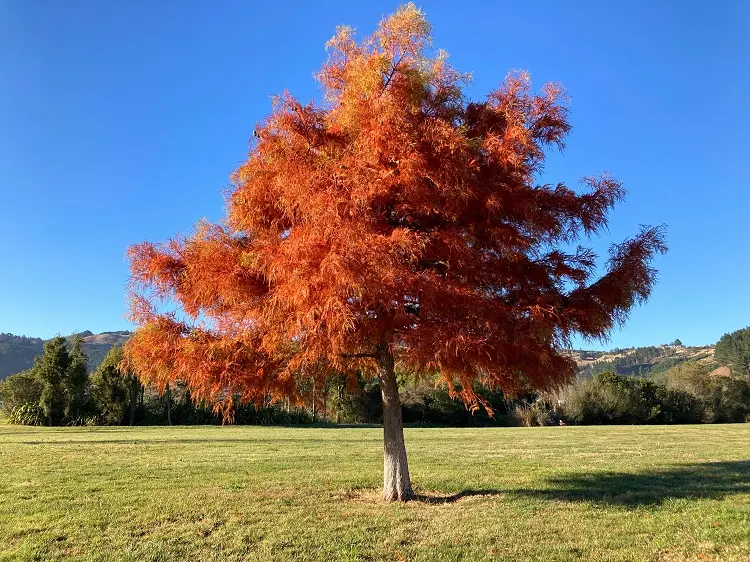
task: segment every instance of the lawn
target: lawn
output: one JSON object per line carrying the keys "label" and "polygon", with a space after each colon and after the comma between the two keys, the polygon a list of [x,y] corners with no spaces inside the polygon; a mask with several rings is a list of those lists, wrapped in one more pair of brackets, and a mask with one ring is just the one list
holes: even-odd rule
{"label": "lawn", "polygon": [[468,429],[408,428],[406,434],[413,480],[423,499],[405,504],[384,504],[378,498],[382,467],[382,431],[376,428],[270,428],[248,427],[103,428],[34,428],[0,425],[0,560],[129,560],[134,561],[327,560],[750,560],[750,424],[721,426],[500,428]]}

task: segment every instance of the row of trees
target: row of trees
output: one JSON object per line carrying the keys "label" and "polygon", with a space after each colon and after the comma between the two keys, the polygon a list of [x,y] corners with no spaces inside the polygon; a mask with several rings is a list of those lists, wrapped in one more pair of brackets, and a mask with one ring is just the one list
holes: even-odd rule
{"label": "row of trees", "polygon": [[3,410],[12,422],[33,425],[79,425],[99,423],[110,424],[134,423],[138,402],[143,403],[143,388],[135,375],[121,372],[119,366],[123,356],[122,348],[118,346],[112,348],[96,371],[91,376],[87,369],[88,358],[82,348],[82,338],[76,338],[71,342],[63,337],[57,337],[45,343],[43,351],[32,368],[7,378],[0,385],[0,398]]}
{"label": "row of trees", "polygon": [[[0,381],[0,403],[3,412],[11,423],[30,425],[131,425],[216,424],[225,422],[224,417],[205,401],[196,404],[184,382],[168,385],[161,391],[154,385],[144,385],[135,374],[122,368],[124,353],[120,346],[113,346],[95,371],[89,374],[87,367],[87,358],[80,338],[69,340],[61,336],[47,342],[32,368]],[[266,404],[260,407],[250,404],[237,403],[234,409],[233,422],[243,424],[303,424],[318,421],[368,421],[368,417],[362,414],[363,402],[344,390],[347,381],[343,378],[316,389],[314,385],[308,385],[300,391],[305,397],[306,407],[295,407],[288,401],[280,405]]]}
{"label": "row of trees", "polygon": [[[590,378],[582,377],[554,392],[525,392],[512,398],[478,385],[472,390],[482,396],[495,415],[489,416],[486,410],[471,412],[459,401],[453,399],[445,385],[435,385],[437,378],[401,374],[398,381],[403,420],[408,423],[456,426],[502,425],[613,424],[662,424],[742,422],[750,419],[750,378],[743,376],[718,376],[711,374],[712,364],[688,362],[651,378],[619,376],[609,371]],[[132,373],[122,370],[123,349],[114,346],[90,377],[86,371],[86,357],[78,340],[71,343],[62,338],[56,338],[47,343],[34,368],[10,377],[0,384],[0,401],[11,422],[34,425],[218,424],[225,420],[209,403],[195,403],[186,384],[178,382],[159,392],[154,385],[144,386]],[[360,375],[353,381],[341,376],[329,379],[321,386],[305,382],[298,388],[303,403],[294,405],[290,402],[235,405],[233,422],[243,424],[382,423],[382,395],[379,382]]]}
{"label": "row of trees", "polygon": [[76,338],[70,348],[65,338],[57,337],[45,344],[44,352],[37,360],[33,368],[9,378],[9,382],[3,383],[2,401],[4,409],[11,412],[23,423],[45,423],[49,425],[56,425],[66,420],[81,420],[87,415],[89,379],[87,369],[87,357],[82,349],[82,339]]}
{"label": "row of trees", "polygon": [[[597,359],[599,360],[579,369],[579,373],[585,377],[590,377],[602,372],[610,371],[623,375],[646,375],[657,372],[666,371],[678,364],[688,361],[690,358],[677,350],[682,345],[679,339],[670,344],[661,346],[652,346],[623,349],[617,348],[606,354],[615,355],[612,359],[606,361],[599,359],[605,352],[586,352],[586,359]],[[708,356],[709,352],[704,353]]]}

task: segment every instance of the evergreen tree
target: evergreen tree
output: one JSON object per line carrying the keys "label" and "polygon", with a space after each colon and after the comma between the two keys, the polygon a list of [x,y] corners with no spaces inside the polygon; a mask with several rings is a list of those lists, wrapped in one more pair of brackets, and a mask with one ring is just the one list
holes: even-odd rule
{"label": "evergreen tree", "polygon": [[65,416],[73,422],[77,422],[81,420],[86,412],[88,404],[90,383],[87,369],[88,357],[82,348],[83,340],[81,337],[76,337],[74,341],[73,348],[70,354],[70,365],[66,373],[64,380],[64,385],[66,393],[66,399]]}
{"label": "evergreen tree", "polygon": [[91,382],[93,387],[92,394],[95,406],[99,415],[104,423],[114,425],[122,423],[125,418],[125,413],[128,403],[128,393],[124,379],[120,376],[118,365],[121,359],[122,349],[118,346],[114,346],[109,351],[92,376]]}
{"label": "evergreen tree", "polygon": [[749,327],[730,333],[725,334],[716,344],[715,353],[715,359],[721,364],[725,366],[729,366],[734,375],[750,377],[750,327]]}
{"label": "evergreen tree", "polygon": [[41,396],[39,404],[42,410],[48,426],[59,423],[64,417],[66,409],[65,382],[69,370],[71,366],[71,358],[68,349],[66,339],[58,336],[45,343],[43,353],[37,360],[35,367],[42,386]]}
{"label": "evergreen tree", "polygon": [[134,422],[141,388],[140,383],[136,377],[130,373],[122,371],[120,367],[123,357],[123,351],[121,346],[114,346],[109,351],[100,365],[92,376],[93,394],[96,407],[104,423],[114,425],[124,423],[128,420],[131,426]]}

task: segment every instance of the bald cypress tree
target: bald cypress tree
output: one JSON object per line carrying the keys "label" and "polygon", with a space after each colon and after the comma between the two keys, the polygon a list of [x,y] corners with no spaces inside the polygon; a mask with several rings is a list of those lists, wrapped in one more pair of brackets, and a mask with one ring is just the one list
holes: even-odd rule
{"label": "bald cypress tree", "polygon": [[[382,397],[384,429],[384,498],[405,501],[413,496],[405,446],[396,367],[423,374],[438,372],[451,394],[473,410],[490,405],[474,391],[476,381],[489,388],[513,392],[525,387],[550,388],[573,377],[577,365],[563,351],[575,333],[600,339],[649,296],[656,277],[650,260],[666,248],[660,228],[644,228],[632,238],[613,246],[604,275],[596,277],[597,255],[579,243],[606,230],[609,211],[625,196],[621,183],[608,176],[584,178],[584,193],[560,183],[539,182],[548,149],[561,149],[571,128],[562,87],[550,83],[534,94],[527,73],[514,73],[481,101],[468,101],[464,89],[468,77],[451,67],[444,53],[431,51],[431,29],[423,13],[410,3],[382,21],[373,34],[358,40],[351,28],[342,27],[328,43],[329,57],[318,75],[326,99],[320,104],[303,104],[287,93],[277,98],[271,114],[255,128],[248,160],[234,173],[226,220],[218,224],[201,223],[194,233],[161,244],[145,243],[131,247],[132,318],[140,327],[126,345],[127,358],[143,379],[164,388],[172,381],[184,381],[195,398],[213,401],[230,416],[233,396],[259,404],[288,397],[301,403],[300,381],[323,389],[328,380],[345,372],[353,381],[359,373],[378,380]],[[162,312],[164,299],[177,305],[180,314]]]}

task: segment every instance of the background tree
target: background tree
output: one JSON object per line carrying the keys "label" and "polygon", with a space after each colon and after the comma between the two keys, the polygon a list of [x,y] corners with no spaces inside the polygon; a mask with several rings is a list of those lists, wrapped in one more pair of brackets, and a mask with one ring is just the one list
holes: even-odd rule
{"label": "background tree", "polygon": [[32,368],[8,377],[0,382],[0,400],[3,412],[8,415],[15,409],[24,405],[30,405],[35,407],[39,406],[43,386],[36,371]]}
{"label": "background tree", "polygon": [[59,336],[45,343],[43,353],[38,359],[34,368],[42,385],[42,389],[39,404],[47,421],[47,425],[54,425],[60,423],[64,417],[67,405],[67,398],[65,390],[68,373],[71,366],[71,360],[66,339]]}
{"label": "background tree", "polygon": [[715,359],[722,365],[729,366],[734,374],[740,376],[750,377],[750,327],[723,335],[716,344],[715,353]]}
{"label": "background tree", "polygon": [[670,369],[666,374],[667,388],[687,392],[700,400],[703,405],[702,421],[709,423],[744,422],[750,414],[750,381],[743,377],[733,376],[719,376],[710,374],[714,366],[709,364],[694,362],[688,362]]}
{"label": "background tree", "polygon": [[[596,255],[576,242],[605,229],[609,210],[625,195],[620,183],[608,176],[585,178],[582,194],[562,184],[538,183],[548,148],[562,149],[570,128],[563,89],[552,84],[533,95],[527,73],[512,74],[481,102],[469,102],[461,91],[468,77],[449,66],[444,52],[431,52],[430,25],[412,3],[381,22],[374,33],[357,43],[352,30],[342,26],[328,43],[329,57],[318,76],[326,102],[303,105],[287,93],[276,99],[272,113],[256,128],[248,159],[234,174],[226,221],[220,224],[200,223],[193,234],[160,244],[144,243],[130,248],[133,296],[132,319],[141,326],[126,345],[127,359],[143,379],[165,388],[169,381],[184,380],[195,398],[211,400],[229,411],[232,396],[258,403],[296,396],[297,378],[316,380],[316,386],[339,373],[377,377],[382,395],[384,435],[384,498],[403,501],[413,496],[404,441],[396,364],[412,372],[438,372],[452,397],[460,397],[469,408],[491,407],[474,389],[474,383],[512,393],[528,387],[549,388],[571,378],[576,364],[562,351],[574,333],[600,339],[625,318],[632,306],[648,297],[656,276],[649,260],[665,248],[660,228],[644,228],[633,238],[613,247],[605,274],[595,279]],[[163,300],[179,304],[179,313],[162,311]]]}
{"label": "background tree", "polygon": [[167,425],[172,426],[172,400],[170,387],[170,383],[167,383],[165,392],[164,397],[166,407],[166,411]]}
{"label": "background tree", "polygon": [[76,337],[73,343],[73,347],[70,353],[70,364],[64,380],[64,386],[66,397],[65,416],[75,423],[81,423],[88,410],[89,390],[90,384],[87,365],[88,365],[88,358],[82,347],[84,340],[80,337]]}
{"label": "background tree", "polygon": [[120,372],[120,365],[123,359],[122,346],[113,346],[91,377],[93,399],[99,416],[104,423],[114,425],[123,423],[126,419],[126,412],[133,407],[133,402],[130,389],[130,380]]}

